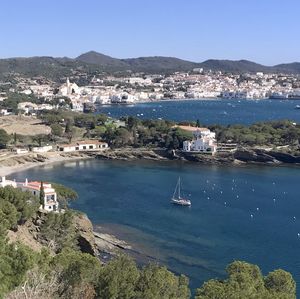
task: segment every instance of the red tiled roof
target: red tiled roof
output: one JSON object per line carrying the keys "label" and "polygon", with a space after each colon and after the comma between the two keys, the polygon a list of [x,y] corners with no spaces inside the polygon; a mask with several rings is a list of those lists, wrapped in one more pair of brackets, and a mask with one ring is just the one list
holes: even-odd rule
{"label": "red tiled roof", "polygon": [[198,130],[201,131],[209,131],[209,129],[208,128],[200,127],[187,126],[181,125],[177,125],[179,126],[175,126],[175,128],[179,128],[186,131],[194,132]]}
{"label": "red tiled roof", "polygon": [[81,141],[77,141],[76,143],[72,144],[63,144],[58,146],[61,147],[74,147],[78,145],[85,145],[96,144],[94,145],[106,144],[106,142],[102,142],[97,140],[85,140]]}

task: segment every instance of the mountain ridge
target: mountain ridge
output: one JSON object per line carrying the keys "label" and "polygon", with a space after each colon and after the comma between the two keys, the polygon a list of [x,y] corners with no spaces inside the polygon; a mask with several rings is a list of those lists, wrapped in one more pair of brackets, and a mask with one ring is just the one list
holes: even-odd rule
{"label": "mountain ridge", "polygon": [[157,56],[150,56],[133,58],[119,59],[94,51],[89,51],[80,55],[76,58],[43,56],[25,57],[17,57],[0,59],[0,76],[4,74],[16,72],[26,76],[43,76],[51,78],[56,78],[69,75],[75,70],[85,71],[89,73],[98,72],[106,72],[111,73],[128,71],[150,73],[169,73],[177,71],[191,71],[195,68],[202,68],[206,70],[218,71],[234,73],[257,73],[255,72],[274,73],[300,74],[300,62],[284,63],[271,66],[267,66],[243,59],[241,60],[231,60],[209,59],[202,62],[196,62],[180,59],[175,57]]}

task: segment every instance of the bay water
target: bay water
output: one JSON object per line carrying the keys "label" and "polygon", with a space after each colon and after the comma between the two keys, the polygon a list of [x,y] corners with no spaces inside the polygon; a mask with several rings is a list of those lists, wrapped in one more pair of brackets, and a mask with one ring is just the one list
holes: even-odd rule
{"label": "bay water", "polygon": [[233,124],[251,124],[255,122],[288,119],[298,122],[300,121],[300,110],[295,108],[299,101],[295,100],[241,100],[209,99],[193,100],[185,99],[187,100],[166,101],[146,103],[142,103],[131,105],[114,105],[100,106],[98,113],[105,113],[113,117],[129,116],[135,116],[144,119],[168,119],[176,121],[196,121],[198,118],[203,125],[213,124],[220,124],[224,125]]}
{"label": "bay water", "polygon": [[[79,195],[79,199],[73,203],[71,207],[86,213],[95,226],[100,225],[105,231],[113,233],[127,241],[147,260],[157,261],[177,273],[185,273],[190,279],[192,288],[198,287],[207,279],[225,276],[224,267],[234,260],[244,260],[259,265],[265,274],[273,269],[282,268],[291,272],[298,283],[300,282],[300,261],[299,257],[300,235],[300,206],[299,189],[300,167],[244,166],[208,166],[190,163],[164,162],[134,162],[83,160],[49,165],[26,170],[10,176],[20,181],[26,178],[60,183],[75,189]],[[182,179],[184,195],[193,201],[190,208],[171,205],[170,201],[179,175]]]}

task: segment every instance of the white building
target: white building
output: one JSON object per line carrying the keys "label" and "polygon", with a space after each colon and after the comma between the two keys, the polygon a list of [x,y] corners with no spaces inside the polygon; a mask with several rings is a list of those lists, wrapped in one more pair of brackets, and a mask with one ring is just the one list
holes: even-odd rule
{"label": "white building", "polygon": [[46,145],[48,146],[34,147],[32,148],[32,152],[40,153],[44,153],[52,150],[54,148],[50,145]]}
{"label": "white building", "polygon": [[83,151],[104,150],[108,148],[108,144],[106,142],[102,142],[97,140],[88,140],[84,141],[79,141],[73,144],[58,145],[58,149],[59,151],[68,152]]}
{"label": "white building", "polygon": [[30,151],[26,148],[14,148],[13,151],[18,154],[25,154],[29,152]]}
{"label": "white building", "polygon": [[133,103],[137,101],[137,98],[135,96],[124,92],[125,93],[110,96],[111,103],[115,103],[124,104]]}
{"label": "white building", "polygon": [[17,187],[17,183],[15,181],[7,180],[5,176],[1,176],[3,177],[0,177],[0,187],[2,187],[11,186],[15,188]]}
{"label": "white building", "polygon": [[79,92],[79,88],[77,84],[75,83],[70,83],[69,78],[67,78],[67,82],[60,86],[59,90],[59,94],[63,96],[69,96],[73,94],[77,94]]}
{"label": "white building", "polygon": [[[1,176],[3,177],[0,177],[0,187],[2,187],[11,186],[15,188],[19,188],[23,191],[28,191],[34,195],[38,197],[40,196],[41,182],[37,181],[28,182],[27,178],[24,182],[18,182],[6,179],[5,176]],[[59,211],[59,204],[57,200],[57,195],[55,190],[50,183],[43,183],[44,193],[45,194],[44,198],[44,202],[41,206],[40,208],[46,211],[60,212]]]}
{"label": "white building", "polygon": [[[59,205],[57,199],[57,195],[55,190],[50,183],[43,183],[44,194],[45,194],[44,198],[44,202],[41,208],[46,211],[50,211],[57,212],[59,211]],[[34,195],[39,197],[42,183],[38,181],[35,181],[29,182],[26,178],[25,182],[21,183],[17,182],[17,187],[22,189],[22,191],[28,191]]]}
{"label": "white building", "polygon": [[13,114],[11,113],[13,112],[9,111],[9,109],[1,109],[0,111],[0,115],[5,116]]}
{"label": "white building", "polygon": [[193,133],[194,138],[193,139],[189,141],[189,140],[183,142],[183,151],[186,152],[192,152],[209,153],[214,154],[217,150],[217,145],[215,137],[215,133],[210,131],[208,128],[200,128],[188,126],[178,126],[183,130],[188,131]]}

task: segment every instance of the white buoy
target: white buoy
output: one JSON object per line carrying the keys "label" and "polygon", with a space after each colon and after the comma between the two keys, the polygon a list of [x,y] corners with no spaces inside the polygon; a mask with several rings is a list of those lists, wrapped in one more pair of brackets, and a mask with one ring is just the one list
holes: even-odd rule
{"label": "white buoy", "polygon": [[221,194],[223,194],[223,191],[220,191]]}
{"label": "white buoy", "polygon": [[259,208],[257,206],[256,210],[259,211]]}
{"label": "white buoy", "polygon": [[207,199],[210,199],[210,197],[207,197]]}
{"label": "white buoy", "polygon": [[239,198],[239,195],[236,195],[236,198]]}
{"label": "white buoy", "polygon": [[253,192],[256,190],[253,188],[252,191]]}
{"label": "white buoy", "polygon": [[298,233],[298,237],[300,237],[300,233]]}
{"label": "white buoy", "polygon": [[273,198],[273,201],[276,202],[276,200],[277,199]]}
{"label": "white buoy", "polygon": [[296,217],[294,215],[293,219],[296,220]]}
{"label": "white buoy", "polygon": [[251,214],[250,217],[253,218],[253,214]]}
{"label": "white buoy", "polygon": [[225,201],[224,203],[225,207],[227,203]]}

